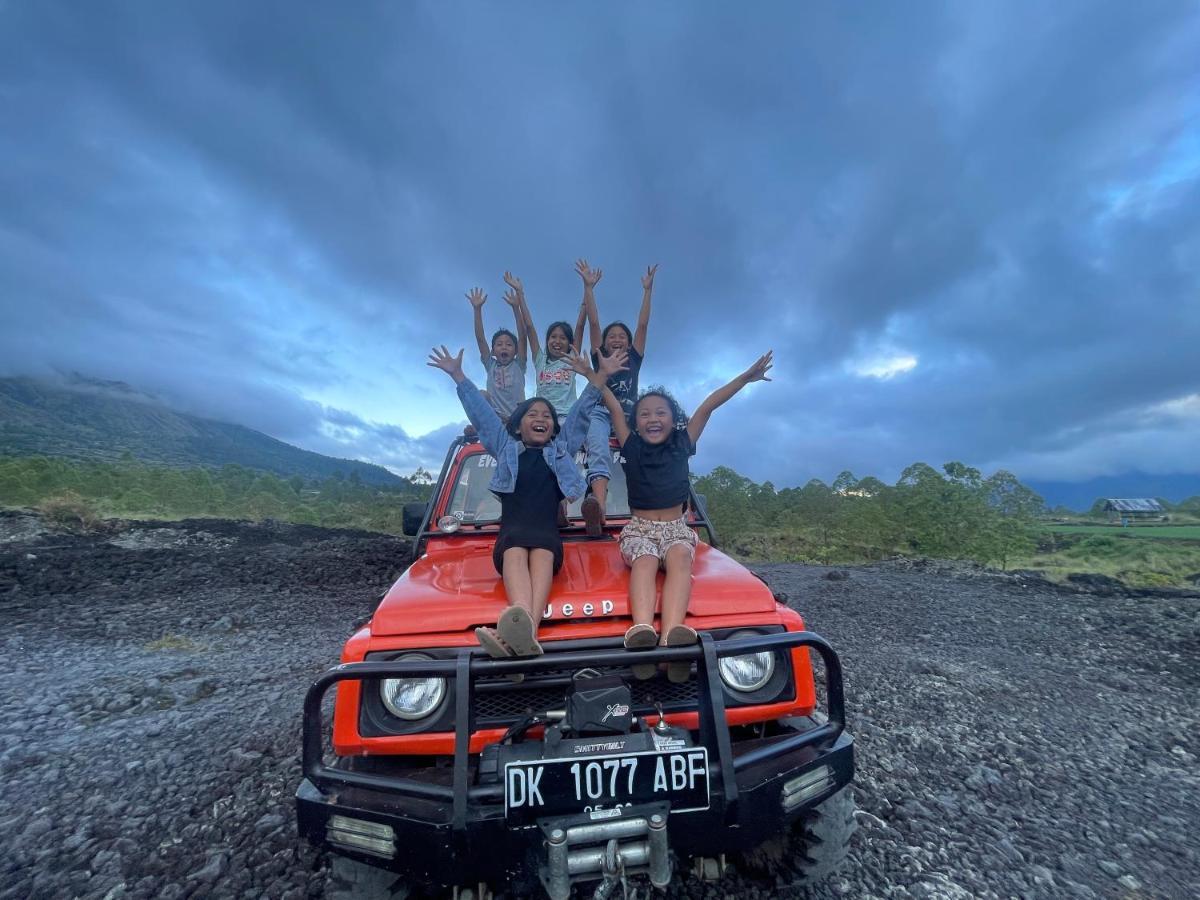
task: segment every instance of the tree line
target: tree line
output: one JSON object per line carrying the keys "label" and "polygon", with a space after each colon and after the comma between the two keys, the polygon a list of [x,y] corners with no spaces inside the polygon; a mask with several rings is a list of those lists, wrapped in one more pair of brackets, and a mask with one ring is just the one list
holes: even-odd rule
{"label": "tree line", "polygon": [[[939,471],[922,462],[909,466],[894,485],[843,471],[830,485],[815,479],[800,487],[776,489],[770,481],[759,484],[725,466],[693,479],[697,492],[706,496],[707,508],[723,544],[739,555],[760,559],[845,563],[875,560],[896,554],[973,560],[1003,567],[1031,553],[1038,544],[1038,519],[1046,514],[1042,498],[1005,470],[988,476],[959,462],[949,462]],[[396,485],[366,485],[354,473],[321,478],[281,477],[233,464],[217,468],[174,468],[140,462],[127,453],[119,462],[86,462],[44,457],[0,457],[0,506],[39,506],[53,500],[81,506],[85,514],[137,518],[213,517],[263,519],[401,533],[403,503],[428,500],[434,478],[422,468]],[[1200,497],[1167,508],[1200,513]]]}
{"label": "tree line", "polygon": [[950,461],[939,471],[922,462],[909,466],[893,486],[869,476],[860,479],[845,470],[829,485],[815,478],[802,487],[777,490],[771,482],[757,483],[727,467],[718,467],[706,476],[694,478],[695,490],[706,497],[708,511],[721,539],[736,552],[755,558],[843,563],[880,559],[897,554],[966,559],[1003,566],[1035,548],[1034,525],[1046,509],[1042,498],[1004,469],[985,478],[978,469]]}
{"label": "tree line", "polygon": [[367,485],[353,471],[347,478],[339,473],[324,478],[282,477],[232,464],[217,468],[173,468],[142,463],[127,455],[119,462],[84,462],[36,456],[0,458],[0,506],[35,506],[57,499],[81,504],[97,515],[157,518],[200,516],[277,520],[331,527],[349,527],[400,533],[402,525],[402,508],[405,502],[428,499],[432,479],[423,470],[395,485]]}

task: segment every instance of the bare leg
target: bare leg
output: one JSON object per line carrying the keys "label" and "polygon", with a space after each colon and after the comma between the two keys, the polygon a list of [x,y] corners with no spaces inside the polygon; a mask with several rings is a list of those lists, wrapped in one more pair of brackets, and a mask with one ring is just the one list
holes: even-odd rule
{"label": "bare leg", "polygon": [[602,509],[606,509],[607,490],[609,479],[605,477],[597,477],[590,482],[591,489]]}
{"label": "bare leg", "polygon": [[503,581],[509,605],[522,607],[533,616],[536,624],[538,617],[533,615],[532,589],[530,567],[530,552],[527,548],[511,547],[503,553]]}
{"label": "bare leg", "polygon": [[653,625],[656,602],[656,577],[660,562],[655,556],[647,555],[638,558],[632,563],[629,586],[631,616],[634,624],[646,624]]}
{"label": "bare leg", "polygon": [[546,607],[553,577],[554,554],[548,550],[540,548],[529,549],[529,560],[528,569],[531,585],[531,602],[530,613],[534,623],[535,634],[540,623]]}
{"label": "bare leg", "polygon": [[662,605],[660,641],[665,642],[666,637],[672,627],[682,624],[690,601],[693,552],[690,547],[677,543],[669,548],[666,555],[666,572],[662,595]]}

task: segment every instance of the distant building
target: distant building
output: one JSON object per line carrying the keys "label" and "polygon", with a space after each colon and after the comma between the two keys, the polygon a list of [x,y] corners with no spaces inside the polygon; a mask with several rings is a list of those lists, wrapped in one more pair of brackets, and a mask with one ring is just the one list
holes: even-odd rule
{"label": "distant building", "polygon": [[1110,520],[1126,522],[1137,519],[1156,518],[1161,518],[1165,516],[1165,511],[1159,502],[1153,499],[1139,498],[1141,499],[1107,499],[1103,508]]}

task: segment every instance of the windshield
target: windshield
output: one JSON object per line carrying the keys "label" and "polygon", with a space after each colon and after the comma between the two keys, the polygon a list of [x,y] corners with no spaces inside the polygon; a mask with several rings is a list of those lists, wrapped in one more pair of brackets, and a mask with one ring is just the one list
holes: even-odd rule
{"label": "windshield", "polygon": [[[458,473],[458,479],[453,488],[447,513],[456,517],[465,523],[479,524],[498,523],[501,512],[500,502],[487,487],[495,471],[496,461],[491,455],[481,451],[464,458]],[[624,470],[621,465],[620,449],[613,448],[606,511],[609,517],[627,516],[629,511]],[[568,515],[572,519],[580,518],[581,498],[570,505]],[[586,455],[582,451],[576,455],[576,463],[583,472],[586,465]]]}

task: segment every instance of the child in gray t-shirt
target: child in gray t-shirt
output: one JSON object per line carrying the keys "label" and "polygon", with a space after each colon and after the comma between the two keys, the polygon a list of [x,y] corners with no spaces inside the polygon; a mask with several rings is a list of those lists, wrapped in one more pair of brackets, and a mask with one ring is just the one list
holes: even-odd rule
{"label": "child in gray t-shirt", "polygon": [[482,361],[487,373],[487,385],[485,393],[490,404],[502,420],[506,420],[525,398],[525,374],[527,363],[527,339],[522,315],[516,298],[505,298],[513,308],[517,331],[516,335],[506,329],[500,329],[493,336],[490,344],[486,341],[482,317],[482,308],[488,296],[477,286],[466,295],[473,308],[475,333]]}
{"label": "child in gray t-shirt", "polygon": [[554,322],[547,328],[544,348],[539,345],[536,328],[526,302],[521,280],[507,271],[503,277],[511,289],[504,297],[510,304],[514,295],[523,321],[528,342],[535,364],[535,396],[545,399],[553,406],[559,416],[566,416],[577,398],[575,372],[570,363],[570,354],[580,352],[575,336],[580,334],[585,320],[585,307],[581,300],[577,324],[574,329],[565,321]]}

